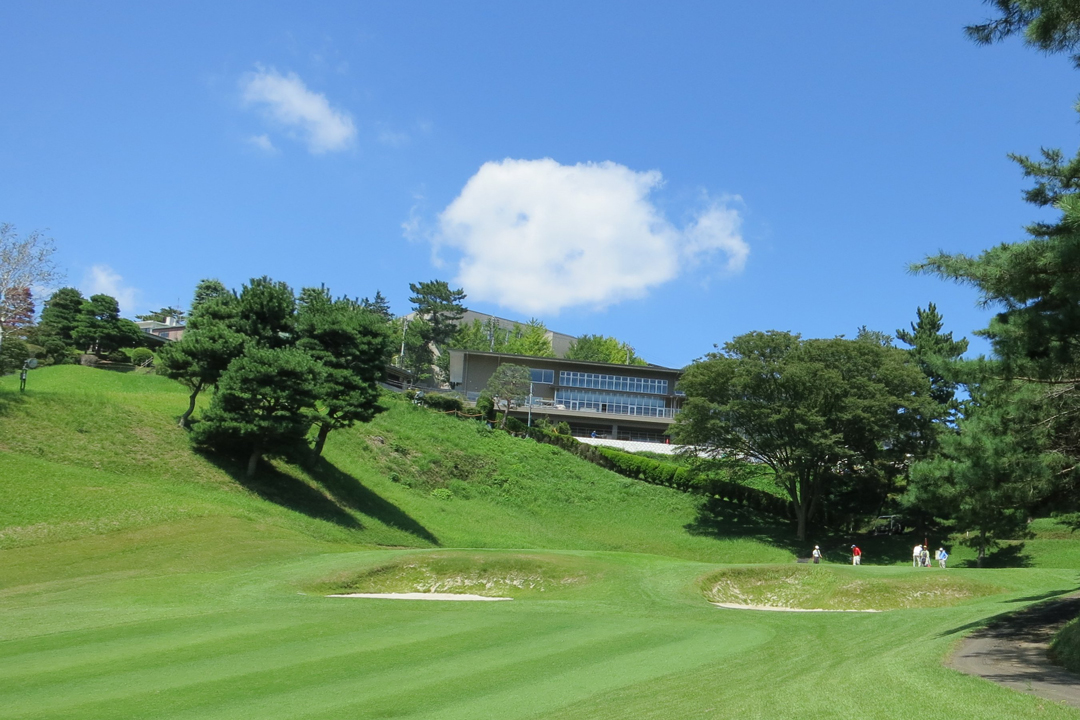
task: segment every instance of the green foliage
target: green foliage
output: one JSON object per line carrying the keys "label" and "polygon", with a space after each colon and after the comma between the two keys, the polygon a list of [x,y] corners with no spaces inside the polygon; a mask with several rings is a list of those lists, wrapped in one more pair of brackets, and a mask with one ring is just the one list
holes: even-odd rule
{"label": "green foliage", "polygon": [[570,346],[566,354],[567,359],[642,366],[648,364],[636,355],[632,346],[613,337],[585,334],[576,339]]}
{"label": "green foliage", "polygon": [[197,398],[202,391],[217,384],[222,374],[231,362],[242,353],[246,338],[236,329],[241,303],[234,294],[226,291],[218,292],[219,282],[204,280],[198,286],[192,312],[182,339],[168,344],[158,351],[156,374],[181,382],[190,392],[187,410],[179,417],[179,426],[185,427],[195,409]]}
{"label": "green foliage", "polygon": [[108,354],[122,348],[136,346],[143,340],[143,332],[131,321],[120,317],[117,301],[110,296],[100,294],[91,296],[89,300],[82,303],[71,333],[72,339],[76,345],[90,352]]}
{"label": "green foliage", "polygon": [[197,285],[194,294],[189,315],[193,315],[197,311],[207,302],[233,295],[218,279],[203,279]]}
{"label": "green foliage", "polygon": [[18,338],[7,337],[0,346],[0,374],[4,374],[17,371],[22,368],[25,361],[31,357],[31,351],[27,344]]}
{"label": "green foliage", "polygon": [[547,336],[548,330],[542,322],[536,319],[531,319],[525,326],[515,325],[510,337],[501,351],[508,354],[536,357],[554,357],[551,342]]}
{"label": "green foliage", "polygon": [[808,522],[831,504],[836,512],[851,512],[849,497],[861,501],[863,512],[875,512],[903,472],[907,456],[918,446],[918,418],[934,417],[936,405],[929,397],[929,384],[906,352],[874,342],[838,339],[802,341],[799,336],[781,332],[754,333],[739,336],[688,368],[680,383],[688,398],[673,431],[678,442],[697,446],[713,454],[752,459],[770,467],[795,507],[798,538],[804,538]]}
{"label": "green foliage", "polygon": [[494,317],[482,322],[477,318],[470,324],[460,325],[450,342],[450,348],[484,352],[492,352],[537,357],[555,357],[546,326],[538,319],[532,319],[523,326],[515,322],[512,329],[504,329]]}
{"label": "green foliage", "polygon": [[531,374],[528,367],[512,363],[506,363],[499,365],[488,380],[485,391],[492,399],[496,408],[504,411],[502,426],[506,427],[508,413],[515,403],[520,403],[528,397],[531,383]]}
{"label": "green foliage", "polygon": [[426,392],[422,398],[421,403],[426,407],[445,413],[464,413],[465,409],[464,404],[460,397],[453,395],[430,392]]}
{"label": "green foliage", "polygon": [[389,329],[382,316],[345,297],[334,301],[326,288],[306,288],[301,292],[296,322],[297,346],[321,366],[320,384],[317,391],[320,399],[319,431],[314,448],[316,456],[321,454],[328,434],[331,430],[349,427],[358,422],[368,422],[380,411],[378,382],[385,377],[385,366],[392,352]]}
{"label": "green foliage", "polygon": [[554,429],[554,432],[559,435],[569,437],[573,434],[570,425],[565,421],[560,421]]}
{"label": "green foliage", "polygon": [[166,323],[169,318],[173,318],[178,324],[182,324],[185,317],[185,313],[182,309],[170,306],[161,308],[153,312],[141,315],[136,315],[137,319],[143,321],[155,321],[161,323]]}
{"label": "green foliage", "polygon": [[62,355],[63,348],[75,345],[73,334],[80,311],[85,300],[80,291],[71,287],[59,289],[46,300],[40,316],[39,325],[43,342],[50,355],[56,355],[57,343]]}
{"label": "green foliage", "polygon": [[252,279],[239,293],[239,303],[236,316],[233,322],[233,329],[260,346],[270,348],[279,348],[292,345],[295,341],[296,299],[290,287],[285,282],[276,282],[267,277]]}
{"label": "green foliage", "polygon": [[[430,333],[429,323],[420,316],[412,319],[398,318],[391,323],[391,330],[394,341],[394,347],[399,351],[394,360],[400,366],[412,373],[418,382],[430,382],[433,378],[432,368],[435,362],[435,358],[431,345],[426,338]],[[400,347],[404,347],[404,357],[400,353]]]}
{"label": "green foliage", "polygon": [[428,282],[410,283],[410,289],[413,294],[410,298],[417,316],[428,322],[424,329],[423,340],[441,349],[448,344],[456,332],[457,324],[464,315],[465,309],[463,302],[466,296],[462,289],[451,289],[445,280],[433,280]]}
{"label": "green foliage", "polygon": [[954,341],[951,332],[942,334],[943,320],[934,303],[930,302],[927,309],[917,308],[917,322],[912,322],[910,331],[902,329],[896,331],[897,339],[909,346],[911,352],[931,384],[930,395],[944,410],[943,415],[947,414],[951,417],[957,409],[955,396],[958,385],[952,377],[946,377],[945,370],[949,364],[958,360],[968,350],[968,341],[964,339]]}
{"label": "green foliage", "polygon": [[1048,654],[1052,661],[1066,668],[1075,673],[1080,673],[1080,618],[1076,618],[1064,626],[1055,636],[1050,646]]}
{"label": "green foliage", "polygon": [[[1080,9],[1073,0],[987,0],[1000,13],[999,17],[984,23],[969,26],[964,29],[969,38],[982,45],[988,45],[1014,35],[1021,34],[1026,44],[1048,54],[1074,51],[1080,44]],[[1080,54],[1073,54],[1071,58],[1076,66],[1080,68]]]}
{"label": "green foliage", "polygon": [[142,366],[146,365],[153,361],[155,356],[153,352],[147,348],[143,347],[133,348],[129,356],[132,363]]}
{"label": "green foliage", "polygon": [[269,348],[248,346],[240,357],[232,361],[219,380],[218,387],[209,407],[193,430],[192,439],[198,445],[221,449],[240,447],[249,451],[247,474],[251,478],[263,453],[282,450],[302,443],[313,421],[309,410],[315,406],[322,377],[320,368],[306,352],[293,348]]}
{"label": "green foliage", "polygon": [[369,300],[367,297],[361,298],[360,304],[362,308],[375,314],[381,318],[385,323],[389,323],[393,318],[388,300],[377,290],[373,299]]}
{"label": "green foliage", "polygon": [[958,422],[958,432],[943,435],[938,455],[914,465],[911,470],[911,484],[905,501],[909,506],[928,509],[938,516],[952,519],[957,530],[965,533],[964,543],[976,549],[980,568],[989,550],[997,546],[1000,539],[1025,537],[1028,514],[1046,494],[1051,480],[1051,470],[1043,453],[1039,424],[1032,422],[1029,412],[1038,412],[1038,389],[989,380],[974,387],[966,415]]}

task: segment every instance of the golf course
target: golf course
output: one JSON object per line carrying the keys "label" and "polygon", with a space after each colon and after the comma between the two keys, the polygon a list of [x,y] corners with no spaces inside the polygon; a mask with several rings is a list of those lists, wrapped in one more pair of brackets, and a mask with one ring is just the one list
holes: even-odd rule
{"label": "golf course", "polygon": [[[791,526],[685,493],[617,475],[561,450],[422,408],[389,394],[376,420],[330,434],[323,457],[315,463],[273,459],[248,481],[241,463],[194,451],[176,419],[187,404],[187,390],[166,378],[65,365],[34,370],[23,394],[15,376],[0,379],[0,717],[15,718],[312,718],[796,718],[997,719],[1080,718],[1080,711],[947,669],[943,661],[965,636],[997,617],[1080,588],[1080,536],[1046,518],[1031,523],[1035,537],[1015,546],[1006,567],[969,568],[970,551],[957,544],[949,570],[911,568],[909,537],[866,538],[864,566],[849,566],[839,536],[796,543]],[[453,602],[337,597],[333,594],[446,593],[508,599],[497,602]],[[797,564],[818,540],[827,554],[823,565]],[[739,605],[778,608],[793,612],[734,609]]]}

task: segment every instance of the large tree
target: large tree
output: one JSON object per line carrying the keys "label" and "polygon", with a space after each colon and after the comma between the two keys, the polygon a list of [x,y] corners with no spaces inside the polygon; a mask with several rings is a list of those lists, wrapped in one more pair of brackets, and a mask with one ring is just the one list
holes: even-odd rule
{"label": "large tree", "polygon": [[410,283],[410,289],[413,294],[410,299],[416,314],[426,320],[428,324],[426,340],[441,350],[452,338],[466,310],[463,304],[466,295],[462,289],[451,289],[446,281],[433,280],[428,282]]}
{"label": "large tree", "polygon": [[312,411],[318,398],[321,370],[307,353],[295,348],[275,348],[248,346],[240,357],[232,361],[219,380],[218,387],[210,406],[193,430],[194,443],[219,449],[237,447],[248,453],[246,476],[253,477],[263,455],[303,443],[312,421]]}
{"label": "large tree", "polygon": [[902,469],[907,455],[918,439],[915,418],[933,413],[928,382],[906,352],[868,340],[803,340],[796,334],[772,331],[743,334],[688,367],[679,384],[688,397],[674,429],[675,438],[713,456],[736,457],[766,464],[774,471],[776,482],[791,500],[797,521],[797,536],[804,540],[809,524],[842,486],[860,478],[886,489],[890,478]]}
{"label": "large tree", "polygon": [[1016,538],[1025,535],[1028,514],[1048,493],[1053,481],[1051,462],[1044,452],[1046,426],[1032,419],[1030,413],[1041,414],[1039,394],[1035,386],[1004,382],[988,377],[983,382],[970,384],[972,396],[958,422],[958,432],[943,433],[938,451],[934,456],[913,465],[905,504],[913,511],[951,520],[954,530],[964,533],[963,543],[976,549],[978,566],[982,566],[988,551],[996,546],[999,540]]}
{"label": "large tree", "polygon": [[315,455],[321,455],[327,436],[332,430],[352,426],[355,422],[368,422],[380,411],[378,382],[384,378],[393,343],[385,317],[376,310],[367,309],[357,302],[344,298],[334,300],[326,288],[304,288],[299,298],[296,326],[298,338],[297,347],[310,355],[322,368],[318,390],[320,411],[316,420],[319,428],[314,447]]}
{"label": "large tree", "polygon": [[[18,234],[14,225],[7,223],[0,223],[0,300],[6,299],[10,291],[21,289],[29,289],[35,286],[48,286],[58,282],[62,276],[53,259],[54,249],[53,241],[37,231],[32,231],[23,237]],[[4,338],[6,315],[6,304],[0,301],[0,349]]]}
{"label": "large tree", "polygon": [[158,351],[157,373],[181,382],[190,390],[188,407],[178,420],[179,427],[186,427],[195,408],[197,397],[203,391],[217,384],[222,374],[231,362],[242,353],[248,338],[235,329],[240,307],[239,299],[231,292],[222,292],[212,296],[207,295],[193,305],[193,310],[182,338],[166,345]]}
{"label": "large tree", "polygon": [[131,321],[120,317],[118,303],[114,297],[103,294],[95,294],[83,303],[75,320],[72,337],[77,346],[84,347],[88,353],[108,353],[120,348],[137,346],[143,340],[143,332]]}

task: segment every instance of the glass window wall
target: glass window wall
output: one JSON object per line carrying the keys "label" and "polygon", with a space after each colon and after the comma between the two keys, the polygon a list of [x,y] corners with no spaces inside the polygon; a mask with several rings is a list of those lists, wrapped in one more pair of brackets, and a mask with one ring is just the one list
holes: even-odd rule
{"label": "glass window wall", "polygon": [[530,369],[532,383],[541,383],[552,384],[554,381],[554,370],[548,369]]}
{"label": "glass window wall", "polygon": [[575,390],[564,390],[560,389],[556,391],[555,402],[556,407],[561,406],[569,410],[581,410],[624,415],[633,415],[655,417],[672,417],[673,411],[666,407],[663,399],[655,397]]}
{"label": "glass window wall", "polygon": [[666,395],[668,391],[668,381],[663,379],[654,379],[602,374],[586,373],[570,371],[560,371],[560,385],[567,387],[576,387]]}

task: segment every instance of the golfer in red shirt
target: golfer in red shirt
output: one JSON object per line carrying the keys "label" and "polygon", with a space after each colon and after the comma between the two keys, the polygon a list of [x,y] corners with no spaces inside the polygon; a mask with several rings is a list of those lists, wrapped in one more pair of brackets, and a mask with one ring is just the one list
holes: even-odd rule
{"label": "golfer in red shirt", "polygon": [[857,566],[861,565],[861,557],[862,553],[860,548],[856,545],[852,545],[852,560],[853,566]]}

